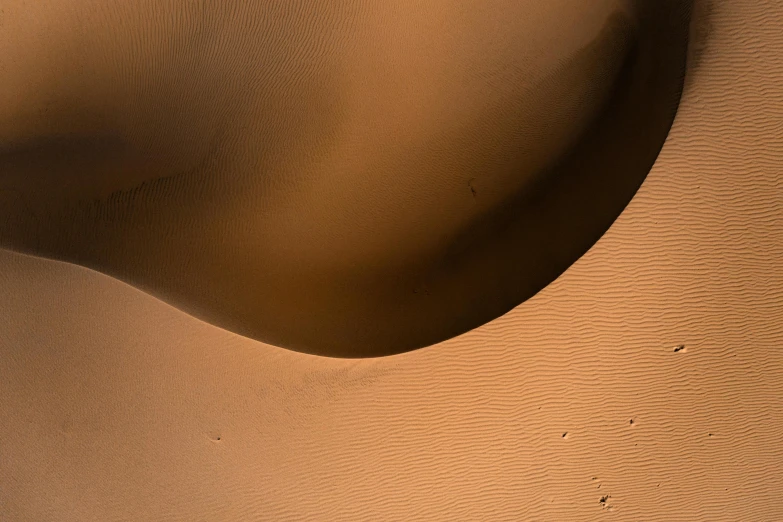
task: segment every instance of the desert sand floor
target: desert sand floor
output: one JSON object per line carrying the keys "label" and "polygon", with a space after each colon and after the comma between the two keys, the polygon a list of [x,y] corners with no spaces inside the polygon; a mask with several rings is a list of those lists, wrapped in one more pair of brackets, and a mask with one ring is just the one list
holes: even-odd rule
{"label": "desert sand floor", "polygon": [[324,359],[264,345],[203,323],[119,281],[81,267],[0,251],[0,519],[5,521],[162,520],[549,520],[774,521],[783,519],[783,75],[783,4],[775,0],[701,0],[692,68],[673,128],[656,164],[632,202],[600,241],[550,286],[503,317],[450,341],[398,356],[363,360]]}

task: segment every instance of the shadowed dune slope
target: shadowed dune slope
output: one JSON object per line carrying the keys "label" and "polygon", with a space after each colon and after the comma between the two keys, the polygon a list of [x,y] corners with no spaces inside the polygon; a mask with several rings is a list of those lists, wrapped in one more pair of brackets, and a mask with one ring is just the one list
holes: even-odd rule
{"label": "shadowed dune slope", "polygon": [[203,320],[255,339],[299,351],[345,357],[386,355],[418,348],[461,334],[509,311],[555,279],[606,231],[638,189],[659,153],[674,118],[683,83],[690,2],[683,0],[520,1],[418,2],[141,2],[116,3],[49,0],[37,4],[7,1],[0,44],[0,64],[5,72],[0,90],[0,246],[91,267],[129,283]]}

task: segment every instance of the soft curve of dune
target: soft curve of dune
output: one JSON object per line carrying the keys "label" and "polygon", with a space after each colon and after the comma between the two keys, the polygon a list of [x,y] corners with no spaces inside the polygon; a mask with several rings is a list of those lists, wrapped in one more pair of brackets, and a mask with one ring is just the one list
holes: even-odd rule
{"label": "soft curve of dune", "polygon": [[36,4],[7,0],[0,49],[0,97],[0,245],[13,250],[76,263],[119,278],[203,320],[258,340],[307,353],[352,357],[386,355],[423,347],[458,335],[506,313],[555,279],[603,234],[640,186],[663,144],[675,114],[683,79],[690,0],[473,0],[458,3],[413,0],[373,1],[154,2],[145,0],[108,4],[101,0],[44,0]]}

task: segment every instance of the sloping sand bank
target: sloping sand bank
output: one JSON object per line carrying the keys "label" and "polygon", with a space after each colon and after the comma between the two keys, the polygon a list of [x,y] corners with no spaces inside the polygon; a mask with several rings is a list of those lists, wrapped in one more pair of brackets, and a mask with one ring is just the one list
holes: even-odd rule
{"label": "sloping sand bank", "polygon": [[203,320],[266,343],[312,354],[353,357],[395,354],[446,340],[505,314],[555,279],[602,235],[634,195],[656,159],[674,119],[684,75],[690,0],[466,0],[458,7],[445,1],[306,2],[294,10],[289,0],[235,3],[134,0],[109,7],[101,0],[44,0],[35,6],[13,0],[5,12],[6,28],[0,42],[0,66],[7,72],[0,87],[0,247],[73,262],[119,278]]}

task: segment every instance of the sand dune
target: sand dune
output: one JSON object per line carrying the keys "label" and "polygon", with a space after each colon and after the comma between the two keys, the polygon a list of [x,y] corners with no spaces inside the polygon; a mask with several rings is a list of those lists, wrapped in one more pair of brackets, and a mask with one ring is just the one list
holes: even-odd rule
{"label": "sand dune", "polygon": [[314,354],[354,357],[399,353],[445,340],[502,315],[550,283],[595,242],[627,204],[653,164],[672,123],[683,82],[690,0],[523,1],[473,0],[459,4],[397,0],[390,2],[131,2],[111,7],[100,1],[51,0],[36,5],[10,1],[0,55],[6,72],[0,118],[0,246],[83,265],[110,274],[213,324],[271,344]]}
{"label": "sand dune", "polygon": [[502,317],[444,343],[390,357],[355,361],[316,357],[269,346],[204,323],[119,280],[82,267],[0,250],[0,521],[294,521],[435,520],[454,521],[775,521],[783,519],[783,400],[783,269],[783,135],[783,4],[773,0],[697,0],[686,81],[675,122],[651,171],[623,213],[593,247],[549,286]]}

